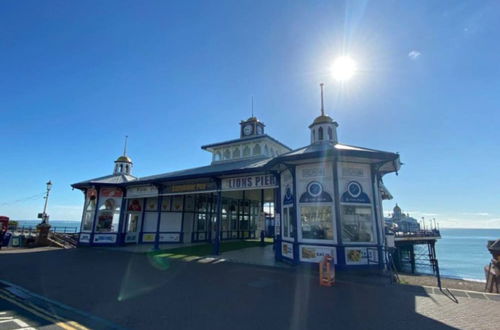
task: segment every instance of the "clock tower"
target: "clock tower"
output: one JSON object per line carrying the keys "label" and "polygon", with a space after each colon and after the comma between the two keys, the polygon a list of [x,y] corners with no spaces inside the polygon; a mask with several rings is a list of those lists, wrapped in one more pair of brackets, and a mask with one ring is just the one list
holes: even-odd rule
{"label": "clock tower", "polygon": [[245,120],[240,122],[241,129],[240,130],[240,137],[243,138],[247,137],[254,136],[264,135],[264,127],[266,126],[255,117],[253,116]]}

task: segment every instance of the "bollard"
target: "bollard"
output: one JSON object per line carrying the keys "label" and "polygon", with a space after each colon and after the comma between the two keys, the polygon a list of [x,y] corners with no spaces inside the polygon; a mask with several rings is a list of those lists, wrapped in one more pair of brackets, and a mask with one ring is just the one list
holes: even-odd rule
{"label": "bollard", "polygon": [[334,262],[332,257],[328,255],[326,255],[319,264],[319,277],[320,285],[323,286],[331,287],[335,282],[335,273]]}

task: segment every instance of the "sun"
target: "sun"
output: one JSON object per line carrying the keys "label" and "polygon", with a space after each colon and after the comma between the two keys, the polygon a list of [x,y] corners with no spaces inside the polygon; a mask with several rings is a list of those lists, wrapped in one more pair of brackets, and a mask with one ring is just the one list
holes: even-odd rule
{"label": "sun", "polygon": [[334,62],[331,67],[331,72],[334,78],[338,81],[345,81],[349,79],[356,73],[357,69],[357,65],[355,61],[351,57],[347,56],[339,56]]}

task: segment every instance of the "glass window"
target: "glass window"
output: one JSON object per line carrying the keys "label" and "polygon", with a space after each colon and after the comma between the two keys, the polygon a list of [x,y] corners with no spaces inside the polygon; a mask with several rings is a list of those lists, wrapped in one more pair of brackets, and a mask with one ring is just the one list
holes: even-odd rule
{"label": "glass window", "polygon": [[243,157],[249,157],[250,155],[250,148],[247,146],[245,146],[243,150]]}
{"label": "glass window", "polygon": [[163,196],[162,199],[161,210],[162,212],[166,212],[171,210],[171,196]]}
{"label": "glass window", "polygon": [[342,208],[342,237],[345,242],[374,242],[372,210],[371,207],[363,206],[344,205]]}
{"label": "glass window", "polygon": [[260,155],[261,153],[261,148],[259,144],[256,144],[253,149],[253,155]]}
{"label": "glass window", "polygon": [[137,214],[128,214],[127,225],[127,230],[126,230],[128,233],[133,232],[138,232],[139,219],[139,215]]}
{"label": "glass window", "polygon": [[284,208],[283,217],[283,237],[286,238],[291,238],[292,236],[291,218],[292,212],[291,213],[292,208],[290,207],[286,207],[288,208]]}
{"label": "glass window", "polygon": [[156,211],[158,206],[157,204],[158,200],[156,197],[152,197],[154,198],[147,198],[146,201],[146,211]]}
{"label": "glass window", "polygon": [[82,231],[91,231],[92,229],[92,225],[93,221],[94,213],[93,211],[86,211],[84,215],[84,218],[82,222]]}
{"label": "glass window", "polygon": [[127,210],[131,212],[140,212],[142,209],[142,199],[131,199],[128,201],[128,205]]}
{"label": "glass window", "polygon": [[96,226],[96,232],[118,232],[118,227],[120,214],[120,210],[121,198],[107,198],[101,205],[99,209]]}
{"label": "glass window", "polygon": [[303,206],[300,208],[301,212],[301,222],[302,238],[305,239],[328,240],[333,240],[333,229],[332,206]]}
{"label": "glass window", "polygon": [[183,207],[183,196],[180,196],[178,195],[173,197],[173,207],[172,211],[174,211],[178,212],[182,211]]}

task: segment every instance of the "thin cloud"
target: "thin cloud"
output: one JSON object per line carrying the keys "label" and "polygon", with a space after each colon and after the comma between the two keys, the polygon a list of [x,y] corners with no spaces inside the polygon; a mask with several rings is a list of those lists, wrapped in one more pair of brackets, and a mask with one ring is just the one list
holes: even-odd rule
{"label": "thin cloud", "polygon": [[408,57],[412,60],[416,60],[421,56],[421,52],[420,52],[416,50],[413,50],[408,53]]}

